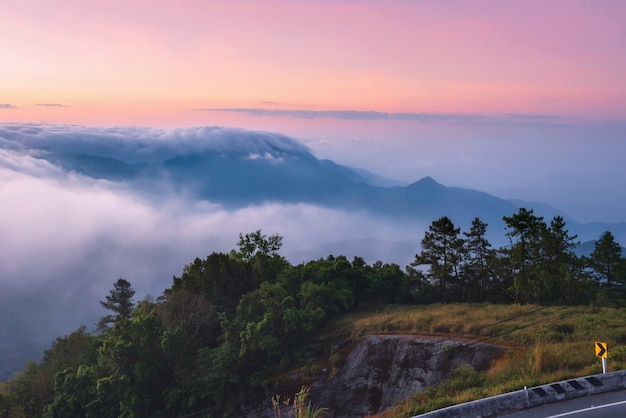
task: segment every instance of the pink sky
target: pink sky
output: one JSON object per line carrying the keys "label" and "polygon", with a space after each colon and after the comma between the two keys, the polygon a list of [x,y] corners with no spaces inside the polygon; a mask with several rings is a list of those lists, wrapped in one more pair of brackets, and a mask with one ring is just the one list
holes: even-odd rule
{"label": "pink sky", "polygon": [[471,0],[463,1],[425,0],[386,1],[200,0],[58,0],[3,0],[0,4],[0,122],[34,122],[104,124],[177,125],[217,123],[228,119],[228,115],[193,111],[198,108],[239,107],[327,110],[364,110],[474,114],[491,113],[525,113],[608,119],[626,119],[626,2],[619,0],[570,0],[534,1]]}
{"label": "pink sky", "polygon": [[[214,251],[228,251],[236,245],[238,234],[259,229],[283,235],[294,260],[316,259],[308,249],[329,249],[328,242],[375,238],[389,243],[421,239],[425,230],[370,217],[365,211],[345,212],[308,204],[288,205],[277,203],[226,211],[216,202],[196,201],[186,196],[186,186],[174,191],[163,185],[163,194],[153,199],[120,181],[102,181],[68,172],[44,159],[49,148],[75,156],[91,150],[104,150],[128,163],[160,140],[182,157],[211,140],[191,125],[215,125],[279,132],[304,143],[316,157],[409,183],[429,175],[444,185],[479,190],[495,196],[549,204],[582,222],[625,222],[626,211],[626,0],[0,0],[0,203],[0,226],[5,244],[0,254],[0,295],[27,306],[35,329],[51,339],[85,322],[81,313],[93,308],[118,276],[130,279],[140,295],[159,294],[186,263]],[[35,306],[9,293],[14,287],[50,297]],[[385,262],[395,262],[395,245],[367,248]],[[626,237],[616,237],[625,246]]]}

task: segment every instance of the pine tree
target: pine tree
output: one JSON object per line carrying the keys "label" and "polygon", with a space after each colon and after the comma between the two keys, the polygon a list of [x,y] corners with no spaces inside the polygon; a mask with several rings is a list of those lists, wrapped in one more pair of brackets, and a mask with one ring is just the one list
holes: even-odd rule
{"label": "pine tree", "polygon": [[484,301],[489,292],[490,267],[489,264],[495,255],[495,253],[486,237],[487,225],[478,218],[474,218],[469,232],[464,232],[465,238],[465,254],[464,275],[466,278],[467,285],[465,290],[468,295],[468,301]]}
{"label": "pine tree", "polygon": [[541,291],[542,299],[538,302],[547,303],[567,303],[572,294],[576,292],[578,283],[574,279],[574,274],[577,260],[574,250],[579,243],[576,239],[577,235],[569,235],[564,219],[560,216],[554,217],[549,226],[543,232],[541,243],[541,260],[537,267],[538,273],[544,278],[541,282]]}
{"label": "pine tree", "polygon": [[456,228],[450,219],[445,216],[435,221],[433,221],[421,242],[422,249],[421,253],[416,255],[415,261],[410,265],[414,267],[425,265],[429,265],[430,267],[426,276],[432,281],[438,281],[441,294],[445,300],[451,286],[458,285],[460,273],[460,263],[462,259],[463,243],[463,239],[459,238],[460,228]]}
{"label": "pine tree", "polygon": [[520,208],[518,212],[510,217],[503,216],[507,229],[507,235],[511,241],[511,247],[504,252],[510,263],[513,282],[512,290],[517,302],[532,303],[539,303],[542,296],[542,279],[537,268],[541,261],[542,239],[547,228],[543,218],[535,215],[533,209]]}
{"label": "pine tree", "polygon": [[600,282],[604,282],[608,286],[612,285],[616,278],[616,268],[621,259],[622,250],[620,245],[615,240],[611,232],[606,231],[595,244],[595,248],[590,257],[591,267],[595,274],[596,279]]}
{"label": "pine tree", "polygon": [[100,301],[100,304],[105,308],[113,312],[114,313],[102,317],[98,323],[98,329],[102,330],[107,328],[108,324],[117,322],[124,319],[130,319],[134,305],[134,303],[132,299],[135,294],[135,291],[127,280],[120,278],[115,284],[109,295],[105,296],[105,301]]}

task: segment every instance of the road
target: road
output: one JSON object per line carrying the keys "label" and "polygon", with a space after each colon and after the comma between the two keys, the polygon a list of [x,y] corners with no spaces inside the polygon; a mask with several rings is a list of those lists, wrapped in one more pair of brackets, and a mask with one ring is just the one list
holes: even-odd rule
{"label": "road", "polygon": [[576,418],[603,418],[626,417],[626,391],[622,390],[568,400],[536,407],[506,415],[500,416],[503,418]]}

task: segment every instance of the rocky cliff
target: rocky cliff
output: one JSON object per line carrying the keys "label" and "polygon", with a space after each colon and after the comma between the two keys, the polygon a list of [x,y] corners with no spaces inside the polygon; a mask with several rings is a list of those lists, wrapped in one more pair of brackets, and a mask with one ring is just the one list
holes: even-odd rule
{"label": "rocky cliff", "polygon": [[361,417],[384,411],[412,395],[438,383],[447,377],[450,372],[462,364],[468,364],[477,370],[487,370],[494,361],[506,354],[507,349],[493,345],[469,341],[399,335],[371,335],[360,338],[350,349],[341,368],[333,373],[328,370],[325,375],[317,380],[311,387],[311,400],[314,405],[322,406],[329,409],[328,417],[339,418]]}

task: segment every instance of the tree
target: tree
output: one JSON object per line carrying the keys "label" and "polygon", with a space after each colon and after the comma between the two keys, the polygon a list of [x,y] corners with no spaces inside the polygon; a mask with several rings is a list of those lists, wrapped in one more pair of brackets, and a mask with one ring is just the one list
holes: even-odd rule
{"label": "tree", "polygon": [[507,229],[507,235],[511,241],[511,247],[503,253],[509,258],[513,280],[513,292],[518,302],[536,302],[541,298],[540,293],[541,285],[534,269],[540,259],[541,247],[541,240],[546,227],[543,217],[535,216],[533,209],[520,208],[518,212],[510,217],[503,216]]}
{"label": "tree", "polygon": [[465,287],[466,297],[468,301],[484,301],[489,291],[488,286],[490,277],[489,264],[495,254],[489,242],[485,237],[488,225],[478,218],[474,218],[469,232],[463,232],[466,238],[464,243],[465,249],[464,253],[465,257],[464,276],[468,279]]}
{"label": "tree", "polygon": [[565,222],[562,216],[557,216],[552,219],[549,227],[546,232],[543,239],[547,257],[550,261],[559,263],[562,262],[569,263],[575,255],[574,250],[579,243],[580,242],[576,241],[577,235],[569,235],[569,231],[565,230]]}
{"label": "tree", "polygon": [[279,273],[289,264],[284,257],[279,254],[279,251],[282,246],[283,237],[278,234],[267,236],[261,233],[261,229],[244,235],[239,234],[239,240],[238,244],[239,251],[232,251],[230,255],[245,262],[250,270],[250,276],[254,284],[257,288],[263,281],[275,281]]}
{"label": "tree", "polygon": [[242,260],[225,253],[218,253],[214,252],[203,260],[196,258],[193,263],[186,265],[181,276],[173,278],[173,286],[164,292],[167,298],[174,294],[183,290],[203,295],[210,304],[215,307],[217,313],[225,312],[230,316],[234,316],[237,304],[241,296],[257,288],[250,277],[249,269],[246,263]]}
{"label": "tree", "polygon": [[9,382],[0,382],[0,417],[5,418],[27,418],[24,408],[17,393],[9,387]]}
{"label": "tree", "polygon": [[[85,327],[81,327],[76,331],[63,337],[59,337],[52,343],[51,348],[45,351],[43,359],[40,363],[28,362],[26,369],[16,374],[8,384],[9,391],[5,396],[5,404],[3,408],[2,390],[0,390],[0,417],[20,417],[18,412],[23,412],[25,417],[58,416],[86,416],[82,414],[69,415],[65,414],[50,415],[50,411],[46,412],[47,407],[55,400],[59,390],[55,391],[56,377],[62,373],[73,374],[80,365],[90,365],[95,363],[96,353],[96,342],[94,337],[87,333]],[[68,397],[78,398],[78,392],[74,390],[67,393]],[[3,414],[3,409],[8,412]]]}
{"label": "tree", "polygon": [[[503,216],[503,219],[506,224],[507,229],[507,235],[511,241],[510,251],[512,260],[518,270],[523,271],[536,260],[542,233],[546,226],[542,217],[535,216],[533,209],[520,208],[518,212],[510,217]],[[513,242],[514,237],[517,241]]]}
{"label": "tree", "polygon": [[421,242],[422,251],[416,255],[415,261],[410,265],[414,267],[425,265],[430,265],[427,276],[431,281],[435,281],[439,283],[439,289],[443,298],[445,299],[451,284],[453,278],[458,280],[459,274],[459,266],[461,259],[463,240],[459,238],[460,228],[456,228],[450,219],[445,216],[435,221],[433,221]]}
{"label": "tree", "polygon": [[114,284],[114,288],[110,292],[110,294],[105,297],[105,301],[100,301],[100,304],[105,308],[113,312],[114,313],[102,317],[98,323],[98,329],[107,329],[108,324],[117,322],[121,320],[130,319],[134,305],[133,298],[135,291],[127,280],[121,278]]}
{"label": "tree", "polygon": [[86,331],[86,326],[81,326],[75,331],[65,336],[57,338],[48,350],[44,351],[44,356],[41,365],[53,376],[58,372],[70,368],[76,368],[80,365],[90,365],[95,363],[96,357],[97,342],[96,338]]}
{"label": "tree", "polygon": [[201,346],[215,346],[219,335],[219,320],[214,306],[201,294],[191,292],[185,289],[181,289],[168,297],[167,301],[156,306],[156,312],[167,329],[168,339],[179,340],[175,351],[178,356],[193,355]]}
{"label": "tree", "polygon": [[52,418],[75,417],[112,417],[117,415],[115,410],[108,409],[108,414],[102,414],[107,409],[97,408],[95,407],[97,403],[95,400],[96,378],[92,367],[84,365],[80,365],[76,370],[71,368],[66,369],[57,373],[55,377],[55,391],[56,395],[52,402],[48,405],[46,416]]}
{"label": "tree", "polygon": [[239,250],[236,254],[245,260],[249,260],[258,254],[269,257],[278,256],[278,252],[282,246],[283,237],[277,234],[268,237],[262,234],[261,230],[257,230],[257,231],[243,235],[241,232],[239,235],[239,241],[237,245]]}
{"label": "tree", "polygon": [[172,381],[171,363],[168,362],[164,352],[163,342],[164,326],[155,309],[155,304],[144,299],[138,305],[130,319],[118,322],[104,337],[102,344],[98,350],[97,369],[99,373],[96,383],[96,393],[98,402],[102,405],[114,403],[119,410],[118,416],[141,418],[142,417],[159,417],[166,408],[165,394]]}
{"label": "tree", "polygon": [[566,228],[564,219],[560,216],[556,216],[552,220],[549,227],[543,230],[541,245],[541,264],[539,267],[539,274],[543,276],[542,285],[542,300],[539,302],[550,303],[566,303],[578,289],[577,283],[574,280],[574,271],[576,268],[577,260],[574,250],[579,243],[576,239],[577,235],[570,235]]}
{"label": "tree", "polygon": [[620,245],[615,241],[614,237],[610,231],[606,231],[595,244],[595,248],[590,257],[590,266],[594,273],[595,278],[599,283],[604,282],[608,288],[616,281],[616,268],[621,259],[622,250]]}
{"label": "tree", "polygon": [[54,375],[50,375],[45,368],[38,364],[33,362],[29,362],[25,370],[19,372],[9,383],[9,390],[7,394],[9,398],[13,398],[9,408],[12,412],[8,417],[13,417],[13,412],[23,411],[25,417],[40,417],[45,411],[45,406],[54,398]]}
{"label": "tree", "polygon": [[407,276],[397,264],[389,264],[378,261],[366,269],[366,278],[364,293],[364,299],[368,301],[388,303],[394,303],[410,300],[409,285]]}

